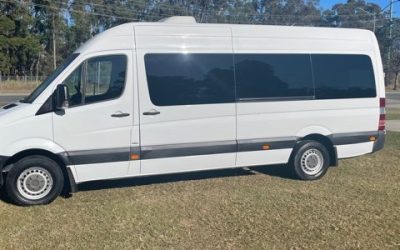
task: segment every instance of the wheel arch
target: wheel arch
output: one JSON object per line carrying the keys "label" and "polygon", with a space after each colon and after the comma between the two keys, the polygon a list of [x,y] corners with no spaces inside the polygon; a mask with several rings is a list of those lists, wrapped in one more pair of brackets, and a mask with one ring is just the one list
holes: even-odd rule
{"label": "wheel arch", "polygon": [[17,153],[12,156],[6,161],[4,166],[3,173],[7,173],[13,166],[17,162],[25,157],[37,155],[46,157],[55,161],[60,167],[63,173],[64,179],[64,193],[66,194],[73,193],[77,191],[77,186],[73,175],[70,169],[67,167],[69,162],[68,156],[61,154],[56,154],[51,152],[47,150],[37,148],[35,149],[28,149]]}
{"label": "wheel arch", "polygon": [[313,133],[315,134],[310,134],[303,137],[298,138],[298,142],[308,140],[316,141],[320,143],[326,147],[329,153],[330,164],[328,165],[332,166],[336,166],[338,165],[338,161],[337,152],[335,147],[329,136],[321,135],[323,134]]}

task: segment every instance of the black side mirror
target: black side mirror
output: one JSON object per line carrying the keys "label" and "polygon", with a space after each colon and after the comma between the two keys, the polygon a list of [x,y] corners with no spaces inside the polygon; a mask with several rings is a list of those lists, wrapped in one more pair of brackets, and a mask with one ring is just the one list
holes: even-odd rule
{"label": "black side mirror", "polygon": [[55,111],[61,111],[69,107],[69,95],[68,88],[67,86],[63,84],[59,84],[56,89],[53,95],[53,102]]}

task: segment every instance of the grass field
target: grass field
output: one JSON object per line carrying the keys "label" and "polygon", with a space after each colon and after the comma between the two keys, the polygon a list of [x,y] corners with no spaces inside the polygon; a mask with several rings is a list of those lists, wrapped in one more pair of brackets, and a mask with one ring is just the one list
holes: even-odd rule
{"label": "grass field", "polygon": [[386,111],[386,116],[388,120],[400,120],[400,108],[387,108]]}
{"label": "grass field", "polygon": [[85,190],[68,199],[60,198],[48,206],[21,208],[0,201],[0,247],[4,249],[43,249],[47,248],[98,249],[272,249],[356,249],[400,249],[400,133],[388,133],[385,150],[376,154],[340,161],[340,166],[331,169],[321,181],[305,182],[291,179],[284,166],[259,167],[248,170],[240,169],[186,174],[99,183],[81,186]]}
{"label": "grass field", "polygon": [[0,93],[29,93],[33,91],[40,83],[38,80],[38,82],[34,81],[25,82],[21,81],[2,81],[0,85]]}
{"label": "grass field", "polygon": [[385,87],[385,91],[388,92],[400,92],[400,88],[399,87],[395,90],[393,90],[393,85],[392,85]]}

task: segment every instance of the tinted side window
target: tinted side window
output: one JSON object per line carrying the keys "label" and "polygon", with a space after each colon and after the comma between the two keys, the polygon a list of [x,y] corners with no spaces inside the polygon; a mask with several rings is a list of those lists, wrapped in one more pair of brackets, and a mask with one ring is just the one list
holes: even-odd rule
{"label": "tinted side window", "polygon": [[145,57],[145,62],[148,86],[152,103],[158,106],[183,105],[226,103],[235,102],[234,87],[233,58],[232,54],[147,54]]}
{"label": "tinted side window", "polygon": [[301,54],[237,54],[235,57],[236,75],[237,91],[238,98],[242,99],[263,98],[280,98],[303,97],[309,97],[314,96],[314,88],[312,78],[311,64],[309,55]]}
{"label": "tinted side window", "polygon": [[85,88],[85,103],[88,104],[101,101],[112,99],[119,97],[122,93],[124,89],[125,84],[126,66],[126,56],[120,55],[115,55],[111,56],[105,56],[93,58],[88,60],[87,65],[87,74]]}
{"label": "tinted side window", "polygon": [[323,99],[353,98],[372,97],[376,97],[376,90],[373,69],[371,61],[369,57],[365,55],[312,55],[312,59],[316,89],[316,99]]}

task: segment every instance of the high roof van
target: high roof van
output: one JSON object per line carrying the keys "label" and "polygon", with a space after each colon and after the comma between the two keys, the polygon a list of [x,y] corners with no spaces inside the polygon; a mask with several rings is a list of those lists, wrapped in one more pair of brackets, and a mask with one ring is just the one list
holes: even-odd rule
{"label": "high roof van", "polygon": [[172,17],[156,23],[127,23],[108,30],[94,37],[79,48],[35,90],[25,99],[0,108],[0,183],[12,201],[20,205],[34,205],[50,203],[67,187],[69,192],[77,191],[78,184],[92,181],[195,171],[277,164],[291,168],[298,178],[305,180],[315,180],[324,176],[330,166],[336,166],[339,159],[364,155],[383,149],[385,134],[385,101],[384,74],[377,40],[371,31],[352,29],[218,24],[198,24],[192,17]]}

